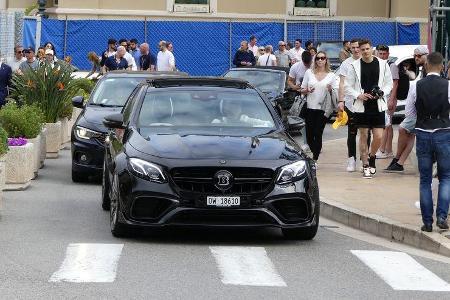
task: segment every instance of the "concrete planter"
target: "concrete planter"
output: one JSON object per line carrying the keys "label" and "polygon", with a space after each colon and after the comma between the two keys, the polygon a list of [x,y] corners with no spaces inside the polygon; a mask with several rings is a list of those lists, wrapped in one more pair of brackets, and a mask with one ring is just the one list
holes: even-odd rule
{"label": "concrete planter", "polygon": [[2,208],[2,191],[3,191],[5,187],[6,169],[6,154],[1,156],[0,157],[0,212]]}
{"label": "concrete planter", "polygon": [[67,143],[67,139],[68,123],[68,118],[62,118],[61,120],[60,118],[61,125],[61,129],[60,134],[61,144],[60,148],[61,150],[65,148],[64,147],[65,143]]}
{"label": "concrete planter", "polygon": [[40,156],[39,163],[40,161],[39,168],[42,168],[44,165],[45,160],[47,152],[46,137],[47,133],[47,129],[45,128],[43,128],[40,135],[41,140],[40,141]]}
{"label": "concrete planter", "polygon": [[8,152],[6,156],[6,183],[5,190],[24,190],[29,186],[34,174],[34,167],[33,163],[34,157],[34,145],[29,142],[23,146],[10,146]]}
{"label": "concrete planter", "polygon": [[45,127],[47,131],[46,136],[46,149],[47,147],[46,154],[47,152],[46,158],[58,158],[59,154],[59,151],[61,147],[61,131],[62,129],[61,122],[59,121],[55,123],[46,123]]}
{"label": "concrete planter", "polygon": [[28,139],[29,143],[33,143],[34,147],[33,154],[33,172],[34,174],[33,179],[35,179],[38,175],[38,171],[40,167],[40,163],[41,153],[40,154],[41,148],[41,138],[39,134],[37,137],[33,139]]}

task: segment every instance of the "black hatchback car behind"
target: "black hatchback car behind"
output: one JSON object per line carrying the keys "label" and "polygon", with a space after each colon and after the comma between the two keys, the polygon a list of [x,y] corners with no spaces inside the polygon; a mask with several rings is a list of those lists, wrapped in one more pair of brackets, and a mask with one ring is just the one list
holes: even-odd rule
{"label": "black hatchback car behind", "polygon": [[88,101],[85,105],[83,97],[75,97],[72,102],[75,107],[82,108],[82,112],[76,121],[71,133],[72,169],[72,180],[75,182],[87,181],[88,176],[96,176],[100,177],[103,167],[104,144],[107,132],[102,122],[104,117],[110,114],[121,111],[125,103],[132,92],[138,84],[146,79],[162,76],[187,76],[187,73],[172,72],[169,74],[166,72],[151,72],[114,71],[108,73],[99,80],[91,94]]}
{"label": "black hatchback car behind", "polygon": [[297,144],[286,132],[279,117],[265,95],[245,82],[237,79],[213,78],[192,78],[153,78],[136,88],[121,113],[107,116],[104,121],[105,126],[111,129],[106,149],[102,199],[104,208],[110,204],[110,225],[113,236],[126,235],[129,229],[136,226],[144,227],[181,226],[244,226],[281,228],[286,238],[311,239],[316,235],[319,222],[319,192],[314,162],[305,155]]}

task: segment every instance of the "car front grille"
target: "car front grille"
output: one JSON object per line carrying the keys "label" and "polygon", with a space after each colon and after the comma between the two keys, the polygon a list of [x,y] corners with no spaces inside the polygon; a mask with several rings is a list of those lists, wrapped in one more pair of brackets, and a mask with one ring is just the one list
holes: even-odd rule
{"label": "car front grille", "polygon": [[106,139],[106,134],[103,134],[98,137],[96,137],[96,139],[99,143],[104,144]]}
{"label": "car front grille", "polygon": [[[220,196],[224,195],[237,196],[241,196],[241,206],[249,206],[258,199],[263,198],[271,188],[273,184],[274,171],[272,169],[260,168],[228,168],[206,167],[199,167],[195,168],[174,168],[171,172],[171,176],[183,199],[187,200],[187,203],[195,203],[202,208],[207,196]],[[225,170],[233,174],[234,182],[231,188],[225,191],[219,190],[214,183],[214,175],[221,170]]]}

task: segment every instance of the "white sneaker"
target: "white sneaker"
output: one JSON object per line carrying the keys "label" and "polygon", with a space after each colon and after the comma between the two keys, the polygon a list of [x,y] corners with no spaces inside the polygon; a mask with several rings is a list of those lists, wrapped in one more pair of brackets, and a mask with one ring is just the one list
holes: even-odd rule
{"label": "white sneaker", "polygon": [[356,170],[356,162],[354,157],[349,157],[351,158],[348,158],[347,166],[346,170],[348,171],[346,172],[355,172]]}
{"label": "white sneaker", "polygon": [[383,152],[380,150],[379,149],[376,153],[376,159],[383,159],[392,158],[394,156],[393,153],[394,152],[386,153],[388,152]]}
{"label": "white sneaker", "polygon": [[301,144],[301,149],[305,152],[310,152],[310,148],[308,144],[303,144],[302,146]]}
{"label": "white sneaker", "polygon": [[368,167],[364,167],[363,170],[363,178],[366,179],[372,179],[373,177],[371,173],[371,169],[370,171],[371,168],[367,166]]}

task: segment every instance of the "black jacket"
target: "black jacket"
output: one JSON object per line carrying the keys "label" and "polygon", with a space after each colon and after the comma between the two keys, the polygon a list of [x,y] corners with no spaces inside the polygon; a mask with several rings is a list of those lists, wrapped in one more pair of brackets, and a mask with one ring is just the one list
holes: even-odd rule
{"label": "black jacket", "polygon": [[241,62],[251,62],[252,66],[255,66],[256,64],[256,60],[252,51],[247,50],[247,51],[238,50],[235,54],[233,61],[233,64],[237,66],[238,67],[247,67],[243,65],[242,66]]}

